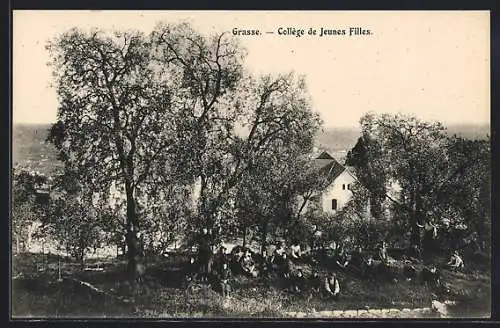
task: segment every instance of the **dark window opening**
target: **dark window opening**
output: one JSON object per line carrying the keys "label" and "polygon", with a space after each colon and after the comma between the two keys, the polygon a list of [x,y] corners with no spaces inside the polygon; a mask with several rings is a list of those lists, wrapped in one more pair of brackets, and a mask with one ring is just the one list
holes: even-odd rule
{"label": "dark window opening", "polygon": [[347,187],[348,190],[350,190],[350,184],[348,184]]}
{"label": "dark window opening", "polygon": [[332,210],[336,210],[337,208],[337,199],[332,199]]}
{"label": "dark window opening", "polygon": [[343,184],[342,187],[343,190],[345,190],[345,184]]}

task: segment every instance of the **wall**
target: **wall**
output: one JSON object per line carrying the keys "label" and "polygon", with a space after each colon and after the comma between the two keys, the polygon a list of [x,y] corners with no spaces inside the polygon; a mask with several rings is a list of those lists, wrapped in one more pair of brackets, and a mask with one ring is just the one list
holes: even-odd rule
{"label": "wall", "polygon": [[[324,213],[336,213],[332,208],[332,199],[337,199],[337,211],[341,209],[352,197],[352,192],[348,189],[348,185],[352,186],[355,180],[354,177],[345,170],[345,171],[341,173],[322,195],[321,203],[322,205],[322,209]],[[342,189],[343,185],[345,185],[345,189]]]}

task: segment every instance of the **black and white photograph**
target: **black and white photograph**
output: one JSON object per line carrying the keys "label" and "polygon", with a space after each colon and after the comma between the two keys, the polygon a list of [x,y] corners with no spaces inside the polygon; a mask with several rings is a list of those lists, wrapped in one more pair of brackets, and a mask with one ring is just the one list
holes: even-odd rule
{"label": "black and white photograph", "polygon": [[163,320],[247,318],[258,319],[410,319],[491,318],[491,257],[490,11],[296,11],[14,10],[12,14],[12,107],[10,313],[12,319],[154,319]]}

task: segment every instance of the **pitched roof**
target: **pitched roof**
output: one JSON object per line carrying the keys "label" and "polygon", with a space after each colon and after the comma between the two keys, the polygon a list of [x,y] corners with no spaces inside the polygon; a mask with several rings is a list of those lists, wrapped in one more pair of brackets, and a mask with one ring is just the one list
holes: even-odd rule
{"label": "pitched roof", "polygon": [[326,168],[328,168],[327,175],[328,180],[333,181],[344,172],[345,168],[344,166],[343,166],[334,159],[333,159],[331,164]]}
{"label": "pitched roof", "polygon": [[317,158],[313,160],[313,166],[317,169],[323,169],[323,168],[332,164],[334,160],[324,159],[319,159]]}
{"label": "pitched roof", "polygon": [[326,178],[330,181],[334,181],[345,169],[341,164],[330,155],[326,152],[322,152],[318,157],[313,160],[314,167],[324,173]]}
{"label": "pitched roof", "polygon": [[334,160],[334,158],[329,154],[325,151],[324,151],[316,158],[319,159]]}

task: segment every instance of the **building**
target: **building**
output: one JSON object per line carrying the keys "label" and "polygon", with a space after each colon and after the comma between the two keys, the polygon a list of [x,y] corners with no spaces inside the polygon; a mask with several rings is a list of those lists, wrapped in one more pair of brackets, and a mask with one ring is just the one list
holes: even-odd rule
{"label": "building", "polygon": [[[322,152],[321,154],[313,159],[313,165],[326,179],[324,188],[316,195],[311,198],[310,208],[321,213],[332,214],[336,214],[346,206],[353,197],[353,185],[357,180],[353,169],[354,168],[342,165],[327,152]],[[369,213],[369,204],[367,200],[367,213]]]}

